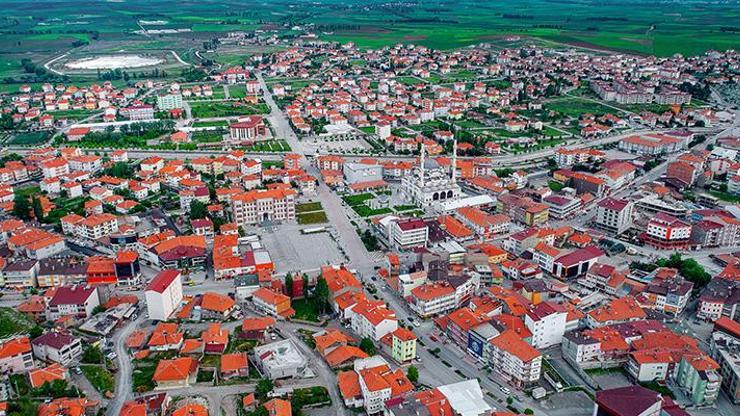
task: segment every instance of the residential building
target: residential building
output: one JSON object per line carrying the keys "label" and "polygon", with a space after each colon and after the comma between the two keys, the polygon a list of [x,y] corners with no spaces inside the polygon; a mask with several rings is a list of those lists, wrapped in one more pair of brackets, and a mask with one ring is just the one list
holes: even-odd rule
{"label": "residential building", "polygon": [[567,318],[567,311],[560,305],[550,302],[542,302],[538,304],[531,306],[527,311],[524,317],[524,321],[526,326],[532,334],[532,338],[531,345],[538,349],[543,349],[555,345],[560,344],[565,330]]}
{"label": "residential building", "polygon": [[47,319],[51,321],[55,320],[63,316],[72,316],[78,319],[84,319],[92,316],[93,310],[101,304],[98,290],[94,287],[79,285],[67,286],[58,287],[53,296],[49,301],[47,308]]}
{"label": "residential building", "polygon": [[711,357],[701,354],[697,355],[684,355],[678,366],[677,373],[675,378],[677,383],[690,399],[694,406],[705,406],[714,404],[719,394],[722,378],[719,371],[719,366]]}
{"label": "residential building", "polygon": [[163,270],[152,279],[147,286],[145,294],[149,319],[162,321],[166,321],[179,307],[182,301],[183,297],[181,275],[178,270]]}
{"label": "residential building", "polygon": [[32,341],[32,345],[34,356],[38,359],[45,361],[58,363],[66,367],[68,367],[82,355],[83,351],[81,340],[65,331],[52,330],[43,334]]}
{"label": "residential building", "polygon": [[596,209],[595,223],[596,227],[617,235],[622,234],[632,226],[633,210],[634,204],[628,201],[609,197],[599,202]]}
{"label": "residential building", "polygon": [[33,358],[31,342],[27,336],[20,337],[12,338],[0,343],[0,372],[5,374],[24,373],[36,367]]}
{"label": "residential building", "polygon": [[496,371],[501,374],[508,380],[518,387],[522,388],[538,382],[541,374],[542,356],[538,350],[526,342],[513,330],[507,330],[489,341],[485,348],[486,362]]}

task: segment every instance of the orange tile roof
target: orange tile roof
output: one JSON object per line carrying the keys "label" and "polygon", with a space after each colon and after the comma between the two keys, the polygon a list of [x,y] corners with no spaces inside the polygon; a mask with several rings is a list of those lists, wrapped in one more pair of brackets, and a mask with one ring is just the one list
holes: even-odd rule
{"label": "orange tile roof", "polygon": [[266,316],[264,317],[255,317],[245,318],[242,323],[242,331],[266,330],[269,326],[270,327],[274,326],[276,322],[273,317]]}
{"label": "orange tile roof", "polygon": [[327,363],[331,367],[336,367],[356,359],[368,358],[368,354],[355,346],[343,345],[334,349],[324,357]]}
{"label": "orange tile roof", "polygon": [[242,370],[248,368],[248,355],[245,351],[241,353],[236,353],[226,354],[222,355],[220,363],[220,370],[223,372],[230,372]]}
{"label": "orange tile roof", "polygon": [[473,231],[468,228],[461,222],[453,217],[449,215],[443,215],[439,217],[438,221],[451,236],[455,238],[467,238],[473,236]]}
{"label": "orange tile roof", "polygon": [[201,302],[201,307],[206,310],[218,312],[222,313],[235,306],[235,301],[231,297],[213,292],[206,292],[203,296]]}
{"label": "orange tile roof", "polygon": [[0,345],[0,359],[4,359],[16,356],[20,354],[28,353],[32,351],[30,340],[29,338],[24,336],[10,340]]}
{"label": "orange tile roof", "polygon": [[229,338],[229,331],[226,329],[222,329],[220,323],[211,323],[206,330],[201,333],[201,339],[207,344],[220,344],[227,345]]}
{"label": "orange tile roof", "polygon": [[275,398],[265,403],[264,406],[267,411],[269,416],[292,416],[292,411],[291,402],[284,400]]}
{"label": "orange tile roof", "polygon": [[156,368],[152,379],[156,382],[177,381],[181,381],[186,379],[197,370],[198,364],[197,360],[191,357],[182,357],[170,360],[160,360]]}
{"label": "orange tile roof", "polygon": [[348,399],[355,398],[361,395],[361,388],[358,375],[355,371],[343,371],[337,374],[337,380],[341,395],[344,399]]}
{"label": "orange tile roof", "polygon": [[172,414],[172,416],[207,416],[209,415],[208,411],[206,407],[198,403],[187,403],[186,405],[175,410]]}
{"label": "orange tile roof", "polygon": [[429,301],[438,298],[451,295],[456,291],[452,286],[445,282],[441,283],[437,283],[425,284],[417,287],[412,290],[412,295],[418,299]]}
{"label": "orange tile roof", "polygon": [[29,376],[31,387],[36,388],[41,387],[43,384],[57,380],[62,380],[66,379],[66,369],[58,363],[55,363],[48,366],[49,367],[34,369],[29,371]]}
{"label": "orange tile roof", "polygon": [[490,340],[490,343],[499,349],[505,351],[526,363],[531,361],[541,356],[540,352],[522,339],[514,330],[506,330],[498,336]]}
{"label": "orange tile roof", "polygon": [[149,346],[160,346],[178,344],[183,340],[183,333],[179,331],[178,325],[175,323],[170,323],[162,322],[157,325],[148,343]]}

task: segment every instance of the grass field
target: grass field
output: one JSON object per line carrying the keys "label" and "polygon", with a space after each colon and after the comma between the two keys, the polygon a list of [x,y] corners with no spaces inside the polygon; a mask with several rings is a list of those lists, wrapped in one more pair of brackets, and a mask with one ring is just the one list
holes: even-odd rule
{"label": "grass field", "polygon": [[10,139],[9,144],[14,145],[28,146],[32,146],[40,144],[48,140],[49,136],[49,132],[27,132],[25,133],[17,133]]}
{"label": "grass field", "polygon": [[26,333],[36,325],[24,315],[11,308],[3,307],[0,310],[0,338],[5,338],[17,333]]}
{"label": "grass field", "polygon": [[547,102],[544,106],[547,111],[554,111],[568,117],[576,118],[583,114],[588,113],[599,116],[609,113],[610,114],[618,114],[621,112],[616,109],[596,102],[575,97],[567,97],[569,98],[558,99]]}
{"label": "grass field", "polygon": [[296,214],[298,223],[301,225],[319,224],[328,222],[327,216],[324,211],[313,211],[315,212],[300,213]]}
{"label": "grass field", "polygon": [[[740,11],[736,2],[709,2],[697,0],[678,0],[671,2],[576,0],[571,1],[521,0],[513,8],[510,2],[487,0],[462,0],[455,2],[369,2],[361,0],[321,0],[313,2],[263,2],[248,0],[237,4],[212,0],[190,2],[134,0],[102,2],[95,0],[79,0],[74,2],[43,2],[43,8],[36,3],[14,1],[4,2],[4,18],[0,23],[0,51],[6,54],[0,62],[0,76],[18,73],[21,53],[33,53],[47,58],[72,48],[107,40],[112,51],[120,48],[116,41],[127,41],[126,49],[167,49],[175,45],[185,52],[200,40],[210,40],[217,34],[238,30],[252,31],[266,25],[277,27],[282,34],[297,33],[289,28],[297,24],[312,24],[323,39],[344,42],[351,41],[364,48],[376,48],[401,42],[418,44],[439,49],[452,49],[486,41],[500,47],[511,46],[518,41],[504,38],[515,36],[527,42],[532,40],[545,45],[564,44],[593,49],[607,49],[668,56],[677,53],[695,55],[711,49],[738,49],[740,42],[732,30],[737,27]],[[186,37],[159,35],[153,39],[136,34],[141,20],[163,20],[168,22],[158,27],[191,30]],[[219,62],[239,63],[245,56],[237,53],[238,59],[218,57]],[[455,75],[460,79],[468,79],[470,74],[463,72]],[[182,39],[195,40],[188,45]]]}
{"label": "grass field", "polygon": [[239,116],[259,114],[265,114],[269,113],[269,109],[266,104],[248,105],[240,105],[230,102],[194,102],[190,104],[192,111],[192,116],[195,118],[201,118],[224,117]]}
{"label": "grass field", "polygon": [[82,365],[80,368],[85,376],[90,382],[100,393],[104,393],[108,391],[114,391],[114,379],[111,373],[101,366],[93,365]]}

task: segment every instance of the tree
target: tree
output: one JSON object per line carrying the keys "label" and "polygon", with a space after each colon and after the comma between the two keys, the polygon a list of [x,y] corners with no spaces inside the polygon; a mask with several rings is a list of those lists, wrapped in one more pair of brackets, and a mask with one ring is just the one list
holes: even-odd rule
{"label": "tree", "polygon": [[266,399],[268,394],[274,389],[274,386],[272,380],[268,378],[263,378],[258,381],[255,391],[255,394],[258,399],[262,400]]}
{"label": "tree", "polygon": [[106,311],[107,309],[105,306],[105,305],[100,304],[102,305],[98,305],[92,310],[92,314],[95,315]]}
{"label": "tree", "polygon": [[29,333],[29,337],[32,339],[36,338],[43,334],[43,329],[38,325],[37,325],[30,329]]}
{"label": "tree", "polygon": [[320,276],[317,282],[315,292],[315,298],[319,310],[324,313],[329,304],[330,293],[327,282],[324,278]]}
{"label": "tree", "polygon": [[418,369],[414,365],[410,365],[407,370],[407,377],[412,383],[416,383],[418,381],[419,377],[419,373]]}
{"label": "tree", "polygon": [[32,205],[34,216],[38,222],[42,221],[44,217],[43,210],[40,199],[35,197],[34,196],[32,203]]}
{"label": "tree", "polygon": [[293,277],[289,274],[287,274],[285,279],[285,283],[286,293],[288,297],[292,299],[293,297]]}
{"label": "tree", "polygon": [[206,205],[202,202],[197,200],[193,200],[190,205],[190,219],[201,219],[206,217],[207,213],[207,209]]}
{"label": "tree", "polygon": [[102,363],[103,359],[103,355],[99,348],[95,346],[89,345],[84,349],[80,362],[90,364],[98,364]]}
{"label": "tree", "polygon": [[28,199],[22,195],[16,194],[14,199],[13,214],[20,219],[26,220],[30,219],[30,210],[31,208]]}
{"label": "tree", "polygon": [[372,339],[366,337],[361,340],[359,348],[370,356],[372,356],[376,354],[376,347]]}

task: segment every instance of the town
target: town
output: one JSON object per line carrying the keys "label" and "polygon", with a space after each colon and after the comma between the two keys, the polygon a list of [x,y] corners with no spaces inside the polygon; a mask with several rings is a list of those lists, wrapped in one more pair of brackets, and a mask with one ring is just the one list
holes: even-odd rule
{"label": "town", "polygon": [[[740,401],[740,125],[736,101],[718,91],[739,81],[740,53],[730,50],[664,57],[545,47],[512,38],[510,49],[486,45],[440,51],[408,42],[372,50],[351,43],[325,42],[308,35],[239,63],[210,69],[190,68],[181,78],[116,79],[27,84],[0,95],[0,371],[0,415],[216,416],[369,415],[549,416],[736,415]],[[60,72],[116,62],[111,58],[60,59],[47,68]],[[276,40],[234,31],[218,41],[223,45],[272,45]],[[165,60],[128,54],[125,61],[150,66],[181,59],[175,52]]]}

